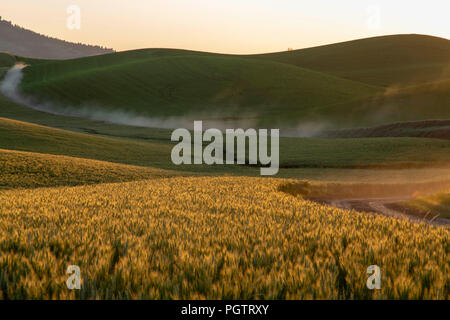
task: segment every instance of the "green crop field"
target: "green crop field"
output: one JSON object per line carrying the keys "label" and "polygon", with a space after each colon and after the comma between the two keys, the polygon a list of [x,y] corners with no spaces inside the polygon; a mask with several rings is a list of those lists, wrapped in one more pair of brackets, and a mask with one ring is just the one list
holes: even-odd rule
{"label": "green crop field", "polygon": [[400,87],[429,82],[444,78],[448,78],[450,74],[448,67],[450,63],[450,41],[447,39],[423,35],[411,34],[391,35],[357,40],[280,53],[257,55],[261,59],[281,62],[298,66],[373,85],[385,87],[395,86]]}
{"label": "green crop field", "polygon": [[[287,120],[283,115],[294,110],[300,110],[306,114],[313,114],[316,108],[340,103],[357,98],[370,96],[377,92],[378,88],[286,64],[234,56],[210,55],[178,52],[174,54],[169,51],[163,55],[160,51],[147,50],[137,57],[134,52],[130,52],[128,57],[124,54],[108,59],[93,57],[69,61],[39,64],[25,69],[25,78],[22,88],[24,92],[41,100],[49,100],[62,105],[79,107],[86,105],[93,108],[105,107],[128,111],[136,114],[157,117],[184,116],[190,118],[203,114],[207,117],[218,118],[228,117],[249,118],[270,116],[272,124]],[[323,95],[323,87],[327,87],[327,94]]]}
{"label": "green crop field", "polygon": [[[171,142],[168,135],[165,140],[141,140],[123,139],[67,131],[8,119],[0,118],[0,142],[2,147],[7,149],[65,155],[113,162],[170,169],[179,169],[185,171],[200,171],[222,173],[237,171],[241,174],[252,175],[259,173],[253,168],[242,166],[220,166],[192,165],[177,167],[171,163],[170,154],[175,143]],[[419,167],[447,167],[450,160],[450,141],[434,139],[406,138],[325,139],[297,138],[281,138],[280,145],[280,167],[288,169],[297,168],[382,168],[401,169]],[[416,152],[418,145],[425,152]]]}
{"label": "green crop field", "polygon": [[6,53],[1,53],[0,51],[0,68],[9,67],[15,64],[16,62],[16,60],[14,56]]}
{"label": "green crop field", "polygon": [[[449,40],[416,35],[371,38],[309,49],[273,54],[241,56],[166,49],[153,49],[132,51],[66,61],[48,61],[44,63],[34,63],[26,69],[22,89],[25,94],[32,96],[38,101],[50,101],[57,105],[112,110],[122,110],[136,115],[152,117],[169,117],[193,119],[199,117],[216,119],[237,118],[257,126],[278,126],[284,128],[313,123],[328,128],[339,128],[369,126],[395,122],[434,119],[444,119],[450,117],[450,111],[445,106],[450,99],[447,70],[450,63]],[[427,51],[418,55],[413,49],[427,46]]]}

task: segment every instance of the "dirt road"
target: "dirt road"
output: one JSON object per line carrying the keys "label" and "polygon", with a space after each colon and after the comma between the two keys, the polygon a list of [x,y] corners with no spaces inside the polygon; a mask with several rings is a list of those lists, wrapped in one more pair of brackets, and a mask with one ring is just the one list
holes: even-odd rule
{"label": "dirt road", "polygon": [[386,216],[403,219],[409,219],[409,220],[417,223],[424,222],[436,225],[450,225],[450,219],[448,219],[430,216],[421,216],[411,215],[389,208],[388,204],[392,204],[412,199],[410,197],[393,197],[389,198],[358,198],[336,199],[311,199],[311,200],[329,205],[337,208],[346,209],[352,209],[357,211],[375,214],[382,214]]}

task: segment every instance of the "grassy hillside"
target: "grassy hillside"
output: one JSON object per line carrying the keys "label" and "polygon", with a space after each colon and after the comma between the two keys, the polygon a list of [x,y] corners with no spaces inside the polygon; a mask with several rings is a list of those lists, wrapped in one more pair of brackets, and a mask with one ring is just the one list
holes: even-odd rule
{"label": "grassy hillside", "polygon": [[16,61],[24,63],[28,65],[33,65],[45,63],[57,61],[59,60],[45,59],[40,59],[27,57],[19,56],[15,56]]}
{"label": "grassy hillside", "polygon": [[12,120],[0,118],[0,146],[5,149],[43,153],[47,154],[62,155],[135,165],[155,167],[170,166],[170,154],[171,146],[167,143],[150,142],[136,141],[128,139],[118,139],[100,136],[78,133]]}
{"label": "grassy hillside", "polygon": [[318,167],[377,168],[401,168],[416,167],[439,166],[450,166],[450,141],[448,140],[417,138],[370,138],[348,139],[327,139],[305,138],[285,138],[280,140],[280,161],[281,167],[289,168],[302,167]]}
{"label": "grassy hillside", "polygon": [[[373,98],[365,101],[362,107],[355,110],[355,113],[363,113],[367,115],[372,115],[372,119],[369,118],[365,121],[370,124],[399,122],[400,121],[414,121],[432,119],[450,119],[450,75],[447,79],[401,88],[391,88],[387,90],[382,94],[377,95]],[[369,110],[375,110],[371,113]]]}
{"label": "grassy hillside", "polygon": [[365,39],[295,51],[261,55],[237,56],[178,50],[160,49],[139,50],[66,61],[50,61],[43,63],[36,63],[24,70],[23,92],[42,102],[52,101],[54,105],[89,108],[94,112],[100,110],[118,110],[134,115],[178,120],[195,119],[238,119],[247,126],[266,126],[286,128],[312,126],[321,129],[333,129],[381,125],[396,122],[450,118],[450,92],[449,88],[450,68],[450,40],[418,35],[398,35]]}
{"label": "grassy hillside", "polygon": [[[74,131],[89,132],[89,135],[71,132],[4,119],[0,119],[0,147],[9,149],[70,156],[143,166],[147,166],[182,171],[186,173],[193,171],[206,174],[260,175],[257,168],[226,166],[214,167],[198,166],[172,166],[170,160],[170,151],[172,147],[169,142],[170,131],[157,129],[121,126],[83,119],[59,116],[37,111],[11,103],[2,101],[0,111],[1,116],[35,122]],[[282,140],[281,160],[286,164],[296,164],[288,168],[280,168],[279,177],[329,181],[363,182],[378,183],[412,183],[450,179],[450,168],[435,168],[436,163],[425,161],[436,159],[439,154],[443,158],[437,163],[442,163],[442,159],[446,159],[447,146],[443,141],[416,140],[431,153],[425,155],[416,151],[413,140],[402,143],[403,139],[384,139],[352,141],[343,139],[335,140],[316,139],[314,145],[309,139],[300,139],[298,144],[293,138],[295,148]],[[397,144],[401,145],[401,150],[412,156],[411,163],[416,163],[414,168],[398,170],[399,164],[404,166],[406,158],[401,153],[395,150]],[[386,165],[390,161],[383,161],[383,154],[385,160],[394,160],[398,169]],[[388,153],[382,152],[384,141],[388,141]],[[351,157],[352,152],[363,158],[358,160]],[[432,166],[418,168],[417,162]],[[358,170],[351,166],[361,160]],[[374,164],[379,167],[375,170],[369,166]],[[372,147],[382,154],[376,154]],[[364,146],[368,141],[370,148]],[[322,167],[317,167],[318,162]]]}
{"label": "grassy hillside", "polygon": [[392,86],[402,86],[433,81],[450,77],[450,40],[431,36],[412,34],[408,35],[391,35],[357,40],[286,52],[259,55],[255,56],[262,59],[286,63],[319,71],[341,77],[374,85],[387,87]]}
{"label": "grassy hillside", "polygon": [[361,128],[341,130],[324,131],[319,135],[323,137],[338,137],[349,138],[372,137],[423,137],[445,139],[450,139],[450,120],[429,120],[425,121],[404,122],[366,128]]}
{"label": "grassy hillside", "polygon": [[62,156],[7,150],[0,149],[0,189],[28,188],[75,185],[80,185],[110,182],[119,182],[171,176],[178,173],[164,170],[110,163],[102,161],[92,160]]}
{"label": "grassy hillside", "polygon": [[[341,77],[387,88],[369,98],[357,98],[352,101],[325,106],[315,111],[309,118],[326,126],[338,128],[349,127],[364,127],[391,124],[395,122],[416,121],[435,119],[450,119],[450,40],[422,35],[398,35],[371,38],[352,41],[300,50],[254,56],[260,59],[281,62],[311,69]],[[289,116],[293,118],[302,118],[303,114],[294,110]]]}
{"label": "grassy hillside", "polygon": [[[448,160],[450,152],[447,141],[423,139],[331,139],[311,139],[281,138],[281,154],[280,159],[283,166],[290,167],[289,172],[296,176],[314,178],[318,177],[313,171],[293,170],[293,167],[329,167],[342,168],[355,166],[364,167],[376,166],[389,168],[393,164],[398,167],[405,166],[413,167],[421,166],[421,164],[435,166]],[[155,152],[148,156],[148,162],[133,160],[135,153],[128,153],[129,164],[154,166],[158,154],[170,152],[170,147],[165,146],[170,143],[171,130],[128,126],[119,125],[79,118],[60,116],[33,110],[16,104],[0,95],[0,117],[10,118],[83,133],[89,133],[91,137],[100,135],[104,136],[124,138],[140,142],[149,142],[153,144]],[[428,133],[446,131],[449,124],[441,125],[442,121],[437,123],[431,122],[423,125],[413,124],[402,126],[397,124],[393,128],[389,127],[359,132],[346,132],[348,137],[387,135],[391,134],[401,136],[416,135],[426,137]],[[49,133],[49,140],[41,141],[40,145],[57,145],[57,149],[45,147],[42,151],[31,142],[25,149],[18,149],[28,151],[58,154],[58,150],[66,150],[69,146],[54,143]],[[98,157],[88,152],[88,158],[119,162],[123,161],[123,157]],[[8,148],[16,149],[14,138],[9,139],[5,131],[2,141],[4,147],[8,140]],[[86,148],[79,148],[84,152],[72,151],[63,154],[78,157],[86,157]],[[8,132],[15,131],[14,127],[9,126]],[[160,157],[157,162],[159,167],[163,161]],[[326,172],[331,177],[335,176],[332,172]],[[390,178],[388,174],[383,175],[385,179]],[[414,175],[423,177],[422,174],[414,173]],[[418,148],[427,152],[417,152]],[[28,132],[25,136],[34,136]],[[20,133],[15,135],[20,140]],[[167,163],[162,167],[169,168]],[[225,169],[230,172],[235,169]],[[339,174],[339,179],[345,178]],[[435,173],[429,175],[436,177]]]}
{"label": "grassy hillside", "polygon": [[[204,119],[233,117],[248,118],[267,116],[273,124],[278,122],[295,124],[298,119],[291,119],[283,115],[294,110],[300,113],[309,114],[318,108],[372,95],[379,91],[375,87],[280,63],[232,56],[176,51],[147,50],[145,51],[108,55],[104,57],[93,57],[75,60],[34,65],[24,70],[25,78],[22,86],[23,92],[36,98],[40,101],[49,101],[66,106],[113,109],[153,117],[187,117],[192,119],[202,114]],[[328,94],[322,94],[325,87]]]}
{"label": "grassy hillside", "polygon": [[[174,178],[149,181],[76,187],[49,188],[36,190],[0,191],[0,299],[99,299],[381,299],[450,299],[449,266],[447,256],[450,229],[337,209],[311,203],[276,190],[285,181],[276,179],[218,177],[214,178]],[[372,264],[380,266],[383,273],[382,290],[367,290],[365,269]],[[65,290],[66,270],[71,263],[81,267],[82,290]]]}
{"label": "grassy hillside", "polygon": [[229,173],[238,175],[240,174],[259,175],[259,169],[242,166],[218,166],[196,165],[176,166],[171,161],[170,154],[174,144],[170,140],[170,134],[163,139],[158,138],[147,141],[124,138],[117,138],[67,131],[4,118],[0,118],[0,148],[15,150],[76,157],[140,166],[173,170],[190,173],[200,172],[204,174],[218,174]]}
{"label": "grassy hillside", "polygon": [[92,120],[76,117],[72,117],[52,114],[32,109],[13,102],[0,94],[0,117],[17,120],[30,123],[77,132],[116,137],[127,138],[135,140],[142,140],[146,141],[153,140],[158,141],[167,139],[170,135],[172,130],[131,126],[121,125]]}
{"label": "grassy hillside", "polygon": [[0,68],[9,67],[13,65],[16,61],[15,57],[11,55],[6,53],[1,53],[0,51]]}
{"label": "grassy hillside", "polygon": [[450,119],[450,73],[447,79],[401,88],[391,88],[381,95],[376,96],[366,107],[376,108],[380,115],[388,115],[394,122],[400,119],[413,120],[430,119]]}
{"label": "grassy hillside", "polygon": [[[11,102],[0,95],[0,116],[88,134],[84,135],[40,126],[29,126],[5,119],[1,119],[0,147],[17,150],[64,155],[92,159],[175,170],[200,172],[204,174],[222,174],[259,175],[258,168],[223,166],[219,167],[189,166],[176,167],[171,165],[169,155],[172,146],[169,141],[171,130],[124,126],[84,119],[54,115],[30,109]],[[450,179],[450,168],[436,168],[435,160],[440,163],[447,158],[446,154],[449,149],[444,141],[417,140],[428,152],[427,154],[419,153],[414,145],[416,140],[391,139],[359,140],[361,141],[340,139],[336,140],[317,139],[313,140],[303,139],[282,139],[281,161],[290,168],[280,168],[279,177],[329,181],[384,183],[414,183]],[[393,159],[396,169],[387,165]],[[406,159],[410,168],[404,169]],[[352,165],[359,164],[359,168],[355,169]],[[407,156],[403,157],[401,152],[406,152]],[[359,155],[352,159],[352,153]],[[131,150],[124,154],[121,150]],[[369,165],[378,166],[376,170]],[[383,146],[386,141],[386,153]],[[401,151],[395,151],[398,145]],[[424,168],[423,165],[432,165]]]}
{"label": "grassy hillside", "polygon": [[[315,109],[313,113],[305,116],[316,124],[318,127],[322,126],[326,129],[330,129],[355,128],[379,126],[402,122],[417,122],[441,119],[450,119],[450,78],[446,79],[422,84],[404,87],[393,87],[367,98],[359,98],[346,102]],[[304,117],[304,112],[293,111],[289,114],[284,116],[296,119]],[[420,134],[411,132],[411,136],[421,136]],[[429,128],[424,130],[430,132],[437,128]],[[408,136],[408,132],[404,132],[404,136]],[[385,132],[388,137],[390,132]]]}
{"label": "grassy hillside", "polygon": [[[258,174],[258,169],[245,166],[203,166],[191,165],[177,166],[173,165],[170,159],[171,150],[174,145],[168,136],[163,140],[143,141],[113,138],[79,133],[36,125],[18,121],[0,118],[0,145],[5,149],[65,155],[135,165],[149,166],[159,168],[210,173]],[[326,139],[294,138],[281,138],[280,143],[280,168],[373,168],[446,167],[450,162],[450,140],[410,138]],[[418,148],[422,151],[417,152]]]}

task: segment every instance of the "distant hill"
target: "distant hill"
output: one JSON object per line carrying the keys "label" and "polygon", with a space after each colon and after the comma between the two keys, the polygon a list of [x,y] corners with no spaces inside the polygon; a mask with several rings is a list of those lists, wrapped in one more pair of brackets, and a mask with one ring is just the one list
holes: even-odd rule
{"label": "distant hill", "polygon": [[48,59],[69,59],[104,54],[114,52],[114,50],[101,47],[69,42],[45,36],[13,24],[8,21],[0,21],[0,52],[7,52],[13,55],[33,58]]}
{"label": "distant hill", "polygon": [[285,115],[293,111],[312,112],[316,109],[358,98],[365,98],[379,92],[379,88],[357,82],[343,79],[291,65],[245,57],[166,49],[150,49],[124,52],[108,55],[39,64],[33,64],[24,70],[25,75],[22,88],[25,93],[38,99],[42,102],[51,101],[57,104],[75,107],[94,106],[151,117],[194,117],[202,114],[204,119],[225,118],[252,118],[266,115],[272,124],[278,120],[282,123],[295,118],[286,119]]}
{"label": "distant hill", "polygon": [[426,35],[412,34],[401,34],[368,38],[297,50],[267,54],[254,55],[258,58],[290,64],[301,67],[315,70],[348,79],[374,85],[386,87],[395,86],[405,86],[418,84],[450,78],[450,40]]}
{"label": "distant hill", "polygon": [[44,105],[48,102],[93,114],[97,117],[97,109],[108,112],[113,111],[122,119],[121,111],[134,116],[157,118],[172,118],[218,120],[238,119],[243,125],[286,128],[307,128],[309,132],[327,129],[356,128],[383,125],[398,122],[450,119],[450,40],[420,35],[393,35],[365,39],[301,50],[261,55],[230,55],[168,49],[145,49],[77,59],[42,63],[30,61],[31,66],[26,68],[21,86],[22,91]]}

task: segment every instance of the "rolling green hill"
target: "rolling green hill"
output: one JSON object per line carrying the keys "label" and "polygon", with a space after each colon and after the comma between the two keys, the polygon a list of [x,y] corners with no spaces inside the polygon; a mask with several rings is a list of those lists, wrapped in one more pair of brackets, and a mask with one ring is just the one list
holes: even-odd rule
{"label": "rolling green hill", "polygon": [[258,55],[254,56],[266,60],[281,62],[312,69],[344,78],[384,87],[395,86],[402,86],[434,81],[445,78],[450,78],[450,40],[431,36],[412,34],[407,34],[376,37],[357,40],[286,52]]}
{"label": "rolling green hill", "polygon": [[120,163],[134,165],[155,167],[170,166],[170,152],[171,146],[167,143],[147,142],[137,141],[129,139],[122,139],[99,136],[67,131],[4,118],[0,118],[0,148],[5,149],[42,153],[46,154],[61,155]]}
{"label": "rolling green hill", "polygon": [[170,140],[170,133],[164,138],[157,135],[154,139],[148,140],[125,138],[116,138],[92,134],[87,134],[58,129],[4,118],[0,118],[0,148],[4,149],[40,153],[52,155],[61,155],[79,158],[98,160],[130,165],[164,169],[176,170],[185,174],[195,174],[200,172],[206,175],[211,174],[217,174],[230,173],[238,175],[259,175],[259,169],[242,166],[219,166],[195,165],[177,166],[172,163],[170,156],[174,144]]}
{"label": "rolling green hill", "polygon": [[[192,172],[201,172],[207,174],[222,174],[259,175],[257,168],[246,166],[218,166],[192,165],[174,166],[169,158],[174,143],[170,141],[170,136],[160,140],[141,141],[122,138],[114,138],[67,131],[8,119],[0,118],[0,148],[7,149],[61,155],[135,165]],[[285,169],[310,168],[388,168],[395,169],[402,168],[447,167],[450,162],[450,141],[446,140],[414,138],[379,138],[339,139],[287,138],[280,138],[280,168]]]}
{"label": "rolling green hill", "polygon": [[[311,121],[319,123],[324,122],[324,126],[328,129],[332,128],[339,129],[346,128],[369,127],[384,125],[400,122],[407,122],[444,119],[445,120],[450,119],[450,78],[411,86],[390,88],[384,91],[367,98],[361,98],[337,104],[325,106],[315,109],[314,112],[307,115],[301,111],[293,111],[289,114],[285,114],[285,117],[296,119],[305,117]],[[408,136],[407,131],[404,136]]]}
{"label": "rolling green hill", "polygon": [[134,140],[155,141],[167,140],[171,133],[171,130],[153,128],[130,126],[121,125],[86,119],[78,117],[72,117],[53,114],[36,110],[17,104],[0,94],[0,117],[34,124],[38,124],[49,127],[84,133],[123,138],[129,138]]}
{"label": "rolling green hill", "polygon": [[309,114],[317,108],[373,95],[378,92],[378,88],[290,65],[274,62],[240,57],[168,50],[147,50],[58,62],[52,62],[35,65],[25,69],[25,78],[22,88],[25,93],[37,98],[41,101],[49,101],[66,106],[115,109],[153,117],[186,117],[194,119],[198,115],[208,118],[225,118],[229,117],[250,118],[265,116],[272,124],[290,122],[294,124],[299,120],[284,117],[284,114],[295,110],[301,113]]}
{"label": "rolling green hill", "polygon": [[391,122],[404,121],[411,121],[431,119],[450,119],[450,76],[449,78],[417,85],[400,88],[392,88],[366,102],[363,109],[376,109],[374,116],[383,117]]}
{"label": "rolling green hill", "polygon": [[[20,122],[4,119],[0,119],[0,148],[55,154],[61,154],[69,156],[176,170],[188,173],[193,171],[206,174],[260,175],[257,168],[229,166],[210,167],[204,166],[172,166],[170,160],[170,130],[117,125],[99,121],[49,114],[18,105],[0,95],[0,117],[22,120]],[[444,141],[425,139],[300,139],[282,138],[280,154],[282,165],[278,176],[282,177],[328,181],[360,181],[377,183],[381,181],[395,183],[412,183],[435,180],[450,179],[450,169],[435,167],[437,163],[442,164],[448,157],[450,146]],[[405,166],[411,169],[393,170],[391,164],[395,167]],[[421,146],[426,152],[417,152],[417,145]],[[51,127],[65,129],[55,131]],[[40,124],[45,126],[35,126],[31,123]],[[371,166],[379,166],[375,171]]]}
{"label": "rolling green hill", "polygon": [[24,70],[25,76],[21,87],[24,93],[35,98],[39,102],[50,102],[60,106],[98,110],[114,110],[128,114],[155,118],[186,119],[239,119],[249,126],[266,126],[286,128],[308,125],[319,125],[321,129],[336,129],[373,126],[399,122],[450,118],[448,81],[450,69],[450,40],[420,35],[396,35],[365,39],[294,51],[270,54],[241,56],[168,49],[154,49],[130,51],[65,61],[49,61],[34,63]]}

